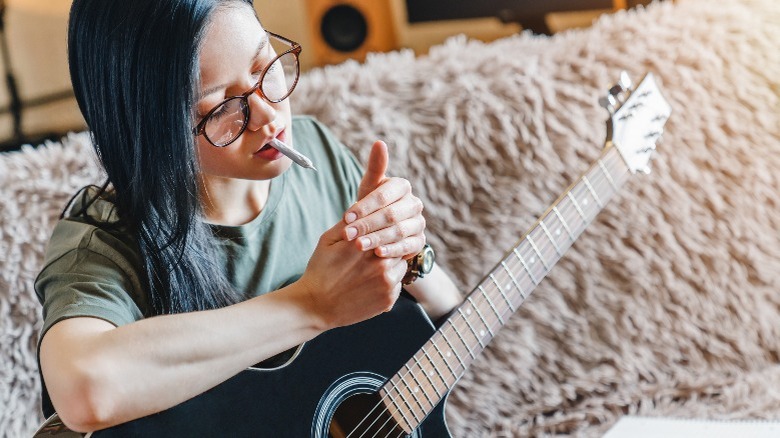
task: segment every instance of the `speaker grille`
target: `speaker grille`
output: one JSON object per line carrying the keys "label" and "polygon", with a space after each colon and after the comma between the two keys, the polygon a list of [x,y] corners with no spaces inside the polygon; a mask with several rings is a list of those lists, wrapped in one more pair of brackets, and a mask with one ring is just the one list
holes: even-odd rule
{"label": "speaker grille", "polygon": [[321,34],[326,43],[332,48],[341,52],[351,52],[356,50],[364,44],[368,35],[368,25],[366,19],[361,11],[351,6],[342,4],[330,8],[324,15],[321,22]]}

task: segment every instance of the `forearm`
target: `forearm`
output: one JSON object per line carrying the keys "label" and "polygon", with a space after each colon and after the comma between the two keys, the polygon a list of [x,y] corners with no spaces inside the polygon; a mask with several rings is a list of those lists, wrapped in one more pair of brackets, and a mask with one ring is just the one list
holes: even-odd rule
{"label": "forearm", "polygon": [[438,266],[434,264],[432,271],[405,288],[418,302],[423,308],[431,319],[434,321],[448,313],[463,301],[462,295],[447,273]]}
{"label": "forearm", "polygon": [[[154,317],[121,327],[98,331],[88,327],[83,331],[66,327],[67,320],[54,326],[43,340],[41,360],[44,375],[55,406],[64,418],[70,417],[76,427],[91,429],[104,428],[169,408],[201,393],[229,378],[245,368],[312,338],[323,331],[324,327],[306,311],[305,294],[292,285],[282,290],[218,310]],[[62,342],[68,349],[50,345],[50,341]],[[73,338],[69,343],[63,336]],[[62,409],[75,411],[63,413]]]}

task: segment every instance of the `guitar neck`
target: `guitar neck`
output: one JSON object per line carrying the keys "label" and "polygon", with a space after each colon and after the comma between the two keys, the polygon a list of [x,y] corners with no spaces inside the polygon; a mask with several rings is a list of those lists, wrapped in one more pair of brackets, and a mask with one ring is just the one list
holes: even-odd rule
{"label": "guitar neck", "polygon": [[578,181],[571,185],[525,234],[519,242],[467,297],[430,339],[386,384],[381,390],[387,408],[405,429],[413,430],[444,397],[503,326],[614,195],[631,173],[616,148],[606,147],[601,156]]}

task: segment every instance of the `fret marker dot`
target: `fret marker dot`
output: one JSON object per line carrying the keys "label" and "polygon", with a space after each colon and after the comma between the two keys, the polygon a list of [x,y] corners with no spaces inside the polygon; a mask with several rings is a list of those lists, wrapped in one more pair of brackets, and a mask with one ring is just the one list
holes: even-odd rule
{"label": "fret marker dot", "polygon": [[449,351],[446,352],[446,357],[450,357],[451,356],[451,352]]}
{"label": "fret marker dot", "polygon": [[429,376],[433,376],[434,372],[432,370],[428,372]]}
{"label": "fret marker dot", "polygon": [[557,229],[556,229],[555,233],[556,235],[560,235],[561,233],[561,229],[559,228]]}
{"label": "fret marker dot", "polygon": [[466,314],[469,315],[471,315],[472,311],[470,308],[466,310]]}
{"label": "fret marker dot", "polygon": [[536,260],[535,257],[531,257],[529,261],[530,264],[533,264],[535,261]]}
{"label": "fret marker dot", "polygon": [[419,392],[419,387],[415,387],[414,390],[415,393]]}
{"label": "fret marker dot", "polygon": [[480,336],[483,337],[485,336],[485,331],[483,330],[480,331]]}
{"label": "fret marker dot", "polygon": [[582,202],[582,203],[584,206],[588,204],[588,200],[586,197]]}
{"label": "fret marker dot", "polygon": [[504,288],[508,289],[511,289],[512,285],[511,283],[507,283],[506,287]]}

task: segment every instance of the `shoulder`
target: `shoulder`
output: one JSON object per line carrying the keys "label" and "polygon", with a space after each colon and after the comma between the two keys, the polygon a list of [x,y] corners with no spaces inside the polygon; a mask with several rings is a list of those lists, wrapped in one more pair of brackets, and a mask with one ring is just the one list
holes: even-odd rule
{"label": "shoulder", "polygon": [[296,146],[300,145],[302,147],[318,145],[323,145],[330,148],[340,148],[344,146],[341,143],[328,127],[314,117],[309,115],[297,115],[293,117],[293,130]]}
{"label": "shoulder", "polygon": [[361,167],[351,150],[344,145],[328,127],[312,116],[306,115],[298,115],[293,117],[293,130],[294,146],[306,154],[313,160],[318,169],[323,165],[328,164],[362,173]]}
{"label": "shoulder", "polygon": [[346,208],[354,201],[357,194],[357,188],[363,173],[363,169],[354,155],[326,126],[312,116],[293,116],[293,145],[312,160],[318,171],[314,172],[304,169],[294,168],[291,174],[295,178],[301,178],[301,182],[312,190],[316,190],[318,198],[325,195],[325,199],[340,200],[340,206]]}
{"label": "shoulder", "polygon": [[71,206],[66,211],[62,219],[55,225],[45,251],[44,263],[39,277],[60,261],[67,259],[77,262],[75,266],[70,266],[69,269],[86,269],[95,264],[102,264],[114,267],[137,284],[140,256],[135,239],[120,223],[115,206],[110,196],[99,196],[95,187],[86,187],[77,193]]}

